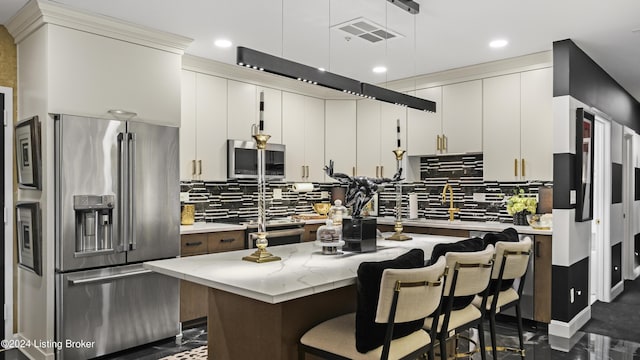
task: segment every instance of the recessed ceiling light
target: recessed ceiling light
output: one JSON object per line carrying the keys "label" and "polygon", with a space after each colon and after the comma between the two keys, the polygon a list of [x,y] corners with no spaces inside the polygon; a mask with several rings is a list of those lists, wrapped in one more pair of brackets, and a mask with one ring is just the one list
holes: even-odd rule
{"label": "recessed ceiling light", "polygon": [[508,41],[504,39],[496,39],[498,40],[494,40],[489,43],[489,46],[493,48],[498,48],[505,47],[508,43]]}
{"label": "recessed ceiling light", "polygon": [[217,39],[219,40],[215,40],[214,44],[218,47],[225,48],[231,47],[232,46],[232,42],[230,40],[224,39]]}
{"label": "recessed ceiling light", "polygon": [[387,68],[383,66],[377,66],[373,68],[373,72],[376,73],[385,73],[387,70]]}

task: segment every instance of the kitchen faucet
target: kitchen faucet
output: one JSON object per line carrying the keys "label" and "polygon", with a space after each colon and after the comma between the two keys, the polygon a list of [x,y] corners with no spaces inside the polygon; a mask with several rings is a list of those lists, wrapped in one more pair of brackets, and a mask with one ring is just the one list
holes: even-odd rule
{"label": "kitchen faucet", "polygon": [[453,190],[450,184],[446,183],[443,189],[442,194],[442,204],[446,203],[446,195],[447,189],[449,190],[450,200],[450,205],[448,210],[449,214],[449,221],[453,221],[454,219],[454,213],[458,212],[461,210],[458,208],[454,208],[453,205]]}

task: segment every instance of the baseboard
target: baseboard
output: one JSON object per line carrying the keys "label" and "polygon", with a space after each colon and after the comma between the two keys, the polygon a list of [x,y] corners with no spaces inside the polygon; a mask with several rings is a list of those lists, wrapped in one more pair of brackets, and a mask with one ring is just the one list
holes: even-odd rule
{"label": "baseboard", "polygon": [[[31,360],[55,360],[55,355],[53,352],[49,354],[43,352],[43,348],[38,346],[27,346],[20,348],[20,351]],[[14,339],[20,341],[26,344],[33,343],[33,340],[25,338],[21,333],[16,333]]]}
{"label": "baseboard", "polygon": [[611,289],[611,298],[610,296],[611,301],[612,301],[624,291],[624,281],[621,281]]}
{"label": "baseboard", "polygon": [[551,320],[551,321],[548,327],[548,335],[568,339],[570,338],[591,319],[591,307],[587,306],[570,321],[568,323],[555,320]]}

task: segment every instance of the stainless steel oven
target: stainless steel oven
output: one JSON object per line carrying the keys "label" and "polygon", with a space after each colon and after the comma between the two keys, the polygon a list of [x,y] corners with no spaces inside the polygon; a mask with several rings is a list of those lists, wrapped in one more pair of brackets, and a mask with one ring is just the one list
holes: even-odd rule
{"label": "stainless steel oven", "polygon": [[[253,141],[237,140],[227,140],[227,146],[228,164],[227,174],[229,179],[248,178],[257,178],[257,152],[255,143]],[[265,163],[266,179],[283,179],[285,176],[285,152],[286,146],[281,144],[268,143],[266,148]]]}
{"label": "stainless steel oven", "polygon": [[[285,222],[271,223],[267,222],[267,239],[270,246],[284,245],[286,244],[299,243],[303,241],[304,227],[304,222]],[[255,242],[257,238],[258,226],[254,223],[246,223],[247,227],[245,239],[245,248],[252,249],[250,248],[255,248]]]}

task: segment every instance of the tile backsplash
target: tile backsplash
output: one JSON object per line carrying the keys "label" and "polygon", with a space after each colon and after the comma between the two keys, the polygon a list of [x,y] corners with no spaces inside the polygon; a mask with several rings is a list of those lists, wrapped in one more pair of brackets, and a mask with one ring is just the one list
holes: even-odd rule
{"label": "tile backsplash", "polygon": [[[515,182],[483,181],[483,154],[472,154],[468,155],[450,155],[423,157],[420,161],[420,182],[402,183],[402,204],[403,218],[407,218],[409,214],[408,205],[410,193],[416,193],[418,201],[418,217],[430,219],[448,219],[448,197],[446,205],[441,202],[443,186],[448,182],[453,188],[454,206],[460,208],[460,212],[455,215],[458,219],[470,221],[498,221],[509,222],[513,220],[507,213],[504,198],[519,188],[532,196],[537,195],[539,186],[553,186],[550,182],[533,181]],[[224,182],[194,181],[181,181],[181,192],[189,192],[189,200],[184,202],[196,205],[195,220],[211,222],[233,222],[257,217],[257,185],[255,180],[231,180]],[[267,216],[274,218],[306,213],[313,213],[312,204],[316,202],[330,202],[333,188],[340,186],[336,183],[314,183],[312,192],[297,192],[292,189],[292,183],[282,182],[269,182],[266,195],[268,209]],[[389,184],[381,188],[378,193],[378,216],[395,216],[396,191],[394,185]],[[274,199],[274,189],[281,190],[281,198]]]}

